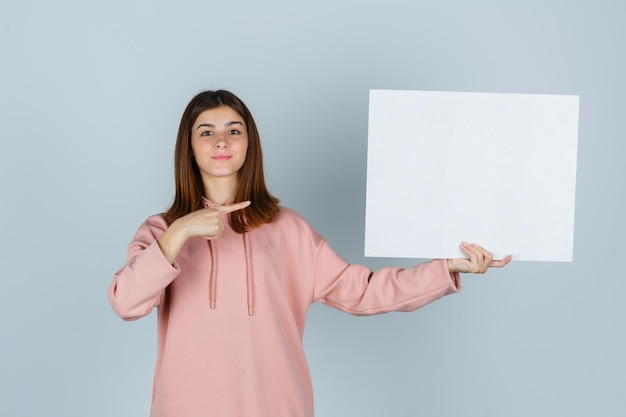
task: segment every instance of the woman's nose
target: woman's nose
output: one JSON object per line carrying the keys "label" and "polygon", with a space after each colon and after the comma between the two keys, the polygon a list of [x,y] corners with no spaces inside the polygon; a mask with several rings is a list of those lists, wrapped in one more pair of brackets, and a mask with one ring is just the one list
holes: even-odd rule
{"label": "woman's nose", "polygon": [[215,146],[219,148],[226,148],[228,147],[228,143],[226,139],[225,138],[224,134],[218,134],[216,139]]}

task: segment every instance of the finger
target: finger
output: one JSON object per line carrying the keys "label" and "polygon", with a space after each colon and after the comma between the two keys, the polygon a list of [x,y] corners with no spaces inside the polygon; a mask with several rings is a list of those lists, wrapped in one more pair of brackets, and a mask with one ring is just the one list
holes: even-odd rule
{"label": "finger", "polygon": [[460,246],[461,249],[465,254],[469,256],[471,253],[475,252],[475,249],[471,247],[472,246],[468,243],[464,241],[463,241]]}
{"label": "finger", "polygon": [[493,254],[479,245],[474,243],[472,246],[479,251],[480,255],[479,256],[480,262],[479,269],[479,273],[485,273],[488,269],[493,260]]}
{"label": "finger", "polygon": [[495,260],[490,263],[489,267],[500,268],[506,265],[511,261],[513,257],[512,255],[508,255],[508,256],[501,260]]}
{"label": "finger", "polygon": [[478,268],[477,267],[480,263],[479,261],[480,255],[478,250],[466,242],[462,242],[461,249],[469,258],[467,265],[468,267],[468,272],[476,272]]}
{"label": "finger", "polygon": [[493,258],[493,254],[479,245],[474,243],[471,246],[479,251],[479,252],[485,259],[489,260],[489,263]]}
{"label": "finger", "polygon": [[469,257],[474,261],[478,261],[483,259],[483,253],[477,245],[466,243],[468,242],[462,242],[461,246],[461,250]]}
{"label": "finger", "polygon": [[249,206],[252,203],[249,201],[245,201],[237,203],[223,206],[218,206],[213,208],[222,214],[230,213],[239,210],[243,209]]}
{"label": "finger", "polygon": [[464,247],[467,254],[471,254],[470,258],[471,268],[471,272],[481,274],[485,273],[487,271],[492,260],[493,255],[488,251],[483,248],[479,245],[475,244],[470,244],[466,242],[462,242],[462,250]]}
{"label": "finger", "polygon": [[208,238],[211,240],[214,240],[220,237],[224,230],[224,223],[220,220],[222,219],[218,218],[218,222],[216,226],[217,228],[217,230],[209,235],[208,234]]}

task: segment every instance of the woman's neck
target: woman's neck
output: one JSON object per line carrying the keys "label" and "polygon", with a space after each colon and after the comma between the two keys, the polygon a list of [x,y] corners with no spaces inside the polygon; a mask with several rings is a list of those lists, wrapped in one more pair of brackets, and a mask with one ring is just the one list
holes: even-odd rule
{"label": "woman's neck", "polygon": [[215,204],[222,205],[233,202],[235,195],[237,183],[237,179],[230,177],[224,177],[220,178],[212,178],[204,181],[204,187],[205,197]]}

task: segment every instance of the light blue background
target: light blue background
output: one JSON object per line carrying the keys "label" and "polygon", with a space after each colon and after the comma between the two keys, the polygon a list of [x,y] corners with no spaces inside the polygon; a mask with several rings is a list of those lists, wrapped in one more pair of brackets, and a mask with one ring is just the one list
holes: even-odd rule
{"label": "light blue background", "polygon": [[[376,268],[387,264],[412,265],[416,260],[363,259],[368,95],[369,88],[564,94],[580,95],[580,123],[574,263],[517,263],[482,277],[464,276],[464,290],[415,313],[356,318],[318,305],[310,311],[305,342],[313,377],[317,416],[623,416],[626,409],[626,306],[621,299],[626,289],[621,268],[624,262],[626,65],[626,7],[621,1],[497,1],[493,0],[253,2],[183,0],[175,2],[3,0],[0,4],[0,268],[1,273],[0,416],[147,416],[155,356],[155,314],[134,323],[123,323],[110,309],[105,295],[113,274],[125,261],[125,247],[144,218],[167,207],[172,198],[172,152],[179,118],[189,98],[205,88],[228,88],[244,99],[254,114],[262,135],[269,186],[283,203],[301,212],[347,260]],[[489,184],[477,184],[477,193],[489,193]]]}

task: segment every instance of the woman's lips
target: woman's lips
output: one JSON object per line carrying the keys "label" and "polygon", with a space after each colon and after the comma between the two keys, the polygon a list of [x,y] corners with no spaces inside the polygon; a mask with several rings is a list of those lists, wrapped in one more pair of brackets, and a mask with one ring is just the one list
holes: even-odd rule
{"label": "woman's lips", "polygon": [[232,157],[228,155],[218,155],[211,158],[217,161],[226,161],[230,159]]}

